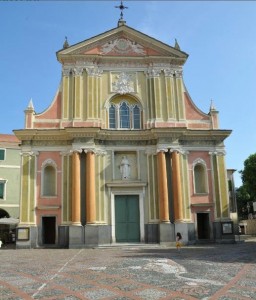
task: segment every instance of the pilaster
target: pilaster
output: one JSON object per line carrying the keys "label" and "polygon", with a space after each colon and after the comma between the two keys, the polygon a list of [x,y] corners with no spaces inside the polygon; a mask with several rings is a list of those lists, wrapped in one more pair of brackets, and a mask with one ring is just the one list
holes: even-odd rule
{"label": "pilaster", "polygon": [[71,224],[72,220],[72,152],[68,151],[69,152],[65,152],[61,153],[62,157],[62,221],[61,219],[62,225]]}
{"label": "pilaster", "polygon": [[160,96],[161,98],[160,87],[160,76],[161,70],[155,69],[150,67],[146,73],[147,79],[148,98],[149,114],[149,119],[151,123],[156,121],[157,119],[161,119],[162,117],[162,112],[161,114],[162,109],[161,104],[162,106],[161,101]]}
{"label": "pilaster", "polygon": [[70,85],[70,78],[71,68],[69,67],[63,67],[62,74],[62,118],[65,119],[69,119],[69,103]]}
{"label": "pilaster", "polygon": [[182,75],[182,71],[180,70],[176,70],[175,73],[175,81],[174,79],[175,85],[175,99],[176,113],[176,117],[177,121],[184,120],[185,118],[185,113],[184,100],[184,96]]}
{"label": "pilaster", "polygon": [[175,98],[174,80],[175,70],[171,69],[164,69],[165,81],[165,88],[166,98],[166,102],[167,112],[166,110],[167,116],[167,120],[174,120],[176,116],[175,113],[175,104],[174,100]]}
{"label": "pilaster", "polygon": [[83,72],[83,68],[81,67],[77,67],[73,69],[74,79],[74,103],[73,118],[76,119],[81,119],[82,105],[83,86],[83,76],[82,78]]}
{"label": "pilaster", "polygon": [[86,94],[87,101],[87,105],[86,109],[87,115],[85,116],[89,119],[99,119],[101,92],[100,86],[101,80],[101,75],[103,72],[99,67],[95,65],[96,66],[86,68],[87,74],[87,96]]}
{"label": "pilaster", "polygon": [[20,219],[20,225],[26,224],[27,225],[36,225],[35,214],[35,208],[36,186],[36,158],[37,152],[27,151],[29,152],[21,152],[21,184]]}
{"label": "pilaster", "polygon": [[213,173],[212,175],[214,187],[215,205],[215,217],[217,220],[220,219],[229,219],[230,214],[229,213],[229,202],[228,195],[227,176],[225,164],[225,152],[223,151],[214,151],[216,152],[212,152],[208,153],[212,156],[212,167]]}

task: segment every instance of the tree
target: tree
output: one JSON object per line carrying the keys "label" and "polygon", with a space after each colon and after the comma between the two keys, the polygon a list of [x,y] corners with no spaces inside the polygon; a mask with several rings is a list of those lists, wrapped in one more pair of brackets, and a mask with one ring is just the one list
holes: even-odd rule
{"label": "tree", "polygon": [[238,211],[239,216],[244,218],[248,213],[248,206],[246,205],[250,205],[250,210],[252,206],[252,202],[256,201],[256,153],[251,155],[244,161],[244,169],[238,172],[241,174],[242,183],[243,183],[241,187],[237,189],[236,195]]}
{"label": "tree", "polygon": [[251,155],[244,161],[244,170],[242,170],[240,171],[243,184],[246,188],[246,189],[249,194],[252,201],[256,201],[256,153]]}
{"label": "tree", "polygon": [[247,219],[248,217],[248,212],[247,203],[251,202],[250,201],[250,196],[246,189],[247,188],[243,185],[236,190],[236,195],[237,207],[238,215],[240,218],[241,219]]}

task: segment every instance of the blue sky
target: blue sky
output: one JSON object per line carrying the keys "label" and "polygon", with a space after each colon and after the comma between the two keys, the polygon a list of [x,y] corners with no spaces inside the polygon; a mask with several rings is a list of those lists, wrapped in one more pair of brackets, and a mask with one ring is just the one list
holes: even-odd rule
{"label": "blue sky", "polygon": [[[243,169],[243,162],[251,154],[256,153],[256,99],[254,91],[256,87],[256,2],[252,1],[124,1],[124,5],[130,7],[124,11],[124,18],[129,26],[173,46],[176,38],[182,50],[190,55],[184,67],[184,81],[192,99],[201,110],[208,113],[211,99],[219,112],[220,124],[221,129],[233,129],[232,135],[225,142],[227,154],[226,163],[227,168],[239,170]],[[24,110],[32,97],[36,112],[41,112],[49,106],[59,85],[61,77],[61,66],[56,59],[56,52],[62,48],[66,35],[70,45],[74,44],[116,27],[120,12],[113,7],[121,3],[119,1],[0,1],[0,26],[1,30],[0,41],[0,96],[1,106],[0,133],[12,133],[13,129],[24,129]],[[241,185],[240,174],[236,172],[235,179],[237,187]]]}

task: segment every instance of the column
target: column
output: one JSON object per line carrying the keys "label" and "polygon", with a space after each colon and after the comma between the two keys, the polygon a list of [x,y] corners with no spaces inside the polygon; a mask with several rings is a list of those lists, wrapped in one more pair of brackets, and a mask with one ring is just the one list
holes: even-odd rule
{"label": "column", "polygon": [[81,196],[80,193],[80,156],[79,152],[74,151],[72,157],[72,225],[81,225],[80,218],[80,200]]}
{"label": "column", "polygon": [[96,220],[96,209],[95,188],[95,154],[92,152],[87,152],[86,157],[86,223],[89,224],[94,224]]}
{"label": "column", "polygon": [[173,187],[174,207],[174,217],[175,221],[180,221],[183,219],[182,212],[183,207],[182,202],[182,190],[181,183],[180,164],[180,159],[178,151],[173,151],[172,154],[172,169]]}
{"label": "column", "polygon": [[157,154],[158,172],[158,177],[159,197],[160,218],[160,221],[164,223],[168,223],[169,221],[169,212],[168,193],[167,178],[166,163],[165,152],[162,150]]}

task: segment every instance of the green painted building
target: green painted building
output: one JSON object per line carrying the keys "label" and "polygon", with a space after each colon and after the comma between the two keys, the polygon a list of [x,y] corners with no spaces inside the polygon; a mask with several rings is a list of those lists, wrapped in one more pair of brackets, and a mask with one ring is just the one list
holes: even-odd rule
{"label": "green painted building", "polygon": [[8,217],[19,218],[19,206],[20,184],[20,151],[19,140],[16,136],[9,134],[0,134],[0,218]]}

